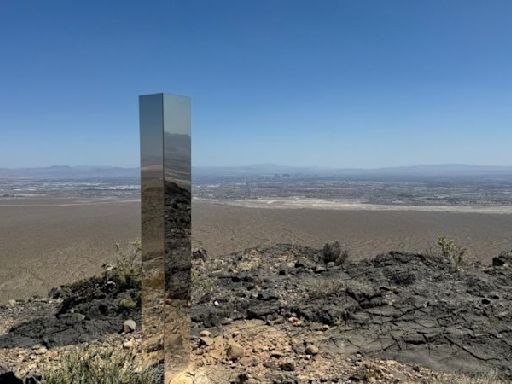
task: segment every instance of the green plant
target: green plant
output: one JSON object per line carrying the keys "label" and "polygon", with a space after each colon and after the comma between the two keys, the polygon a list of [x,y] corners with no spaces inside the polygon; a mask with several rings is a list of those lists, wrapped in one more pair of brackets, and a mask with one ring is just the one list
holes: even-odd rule
{"label": "green plant", "polygon": [[466,252],[466,249],[459,245],[453,240],[449,239],[443,236],[438,239],[437,243],[440,248],[443,257],[447,258],[449,260],[453,270],[458,270],[463,262],[463,257]]}
{"label": "green plant", "polygon": [[121,298],[118,303],[118,309],[121,310],[130,310],[136,308],[137,305],[135,301],[134,301],[129,297],[125,297],[127,298]]}
{"label": "green plant", "polygon": [[62,384],[66,383],[81,384],[156,384],[158,382],[158,374],[155,369],[143,370],[139,370],[132,354],[112,348],[105,350],[101,350],[97,348],[88,347],[79,351],[65,355],[58,363],[55,367],[47,369],[43,374],[43,384]]}

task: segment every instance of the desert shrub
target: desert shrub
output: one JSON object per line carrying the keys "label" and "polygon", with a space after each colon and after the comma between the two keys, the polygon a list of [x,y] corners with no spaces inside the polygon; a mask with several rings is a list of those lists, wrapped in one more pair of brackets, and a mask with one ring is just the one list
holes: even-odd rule
{"label": "desert shrub", "polygon": [[196,288],[200,288],[203,291],[207,292],[211,292],[214,286],[213,281],[214,280],[206,278],[202,275],[201,275],[199,271],[195,270],[194,269],[191,273],[191,283],[192,287]]}
{"label": "desert shrub", "polygon": [[326,263],[333,262],[337,265],[341,265],[348,259],[349,253],[347,249],[342,249],[340,243],[337,241],[334,242],[326,243],[323,248],[322,251],[323,262]]}
{"label": "desert shrub", "polygon": [[65,383],[82,384],[155,384],[159,382],[159,376],[157,371],[153,369],[138,371],[135,361],[135,357],[129,353],[112,348],[107,350],[100,350],[96,348],[88,348],[66,355],[59,361],[55,367],[47,369],[43,374],[43,384],[61,384]]}
{"label": "desert shrub", "polygon": [[116,243],[114,247],[115,252],[113,265],[109,264],[103,264],[102,267],[104,270],[104,276],[106,280],[111,280],[125,287],[129,287],[136,288],[140,287],[142,276],[142,267],[141,244],[140,240],[135,240],[128,245],[130,246],[122,248],[119,243]]}
{"label": "desert shrub", "polygon": [[440,237],[437,242],[438,246],[439,246],[443,257],[447,258],[450,262],[451,266],[453,270],[458,270],[461,265],[463,261],[463,257],[466,252],[466,249],[459,245],[453,240],[448,239],[445,237]]}
{"label": "desert shrub", "polygon": [[115,265],[114,272],[117,277],[140,277],[142,271],[142,267],[141,244],[140,240],[136,240],[130,243],[129,247],[122,249],[118,243],[115,244]]}
{"label": "desert shrub", "polygon": [[137,303],[130,297],[123,297],[125,298],[121,298],[118,303],[118,308],[120,311],[127,310],[131,310],[137,307]]}
{"label": "desert shrub", "polygon": [[309,299],[313,300],[320,299],[324,299],[331,296],[339,296],[345,292],[346,286],[345,282],[343,281],[321,280],[313,287],[309,293]]}

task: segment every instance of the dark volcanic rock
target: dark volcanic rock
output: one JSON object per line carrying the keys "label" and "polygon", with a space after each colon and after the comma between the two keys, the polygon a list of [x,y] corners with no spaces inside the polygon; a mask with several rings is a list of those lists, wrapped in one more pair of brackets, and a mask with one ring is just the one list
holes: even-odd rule
{"label": "dark volcanic rock", "polygon": [[266,320],[267,316],[269,316],[277,313],[279,309],[279,304],[271,304],[261,303],[252,306],[246,310],[246,319],[257,319]]}
{"label": "dark volcanic rock", "polygon": [[1,366],[0,367],[0,384],[23,384],[23,380],[17,378],[14,372],[6,370],[6,369]]}
{"label": "dark volcanic rock", "polygon": [[197,260],[201,260],[206,261],[208,257],[207,252],[205,249],[200,247],[192,250],[192,259]]}
{"label": "dark volcanic rock", "polygon": [[495,266],[503,266],[507,265],[508,266],[512,266],[512,251],[507,251],[509,252],[502,252],[499,256],[492,259],[492,265]]}
{"label": "dark volcanic rock", "polygon": [[[378,358],[388,358],[450,372],[482,373],[495,370],[503,377],[512,378],[512,268],[503,268],[509,261],[509,254],[501,254],[493,267],[467,266],[456,272],[452,270],[448,261],[441,257],[411,253],[393,252],[379,255],[373,259],[345,264],[338,268],[328,268],[320,273],[315,273],[318,265],[325,266],[321,250],[290,245],[278,245],[273,247],[251,249],[225,256],[220,260],[210,260],[198,267],[202,281],[207,281],[210,296],[224,299],[218,306],[203,301],[193,310],[202,315],[193,317],[199,327],[216,327],[220,321],[212,321],[223,310],[236,312],[238,319],[258,319],[286,324],[289,316],[297,316],[310,323],[322,323],[336,328],[324,345],[317,345],[321,350],[332,351],[333,345],[346,346],[334,348],[333,353],[356,351]],[[242,265],[247,265],[243,273],[233,274],[237,278],[212,277],[207,272],[213,270],[236,270]],[[199,288],[193,295],[202,295]],[[234,317],[223,312],[224,316]]]}
{"label": "dark volcanic rock", "polygon": [[[116,333],[122,328],[124,320],[131,318],[140,321],[140,282],[136,276],[119,274],[115,270],[110,272],[110,276],[100,276],[81,281],[68,286],[61,286],[59,296],[63,300],[59,306],[51,306],[54,311],[41,311],[40,315],[19,324],[10,329],[7,334],[0,336],[0,348],[4,347],[43,345],[49,348],[59,345],[68,345],[86,342],[100,338],[104,335],[111,333]],[[129,307],[121,305],[129,298],[134,305]],[[56,290],[52,290],[50,294],[54,294]]]}

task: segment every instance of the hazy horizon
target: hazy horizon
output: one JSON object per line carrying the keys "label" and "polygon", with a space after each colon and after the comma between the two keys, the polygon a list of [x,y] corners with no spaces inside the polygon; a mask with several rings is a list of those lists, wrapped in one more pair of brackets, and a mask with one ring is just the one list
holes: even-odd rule
{"label": "hazy horizon", "polygon": [[[415,163],[413,162],[400,165],[381,165],[373,167],[366,167],[358,166],[352,167],[340,165],[341,166],[332,165],[324,166],[315,164],[299,165],[288,163],[259,162],[261,163],[233,164],[194,164],[191,166],[198,168],[236,168],[268,166],[280,167],[301,168],[341,169],[360,169],[365,170],[393,168],[429,167],[448,167],[452,166],[473,167],[491,167],[512,168],[512,164],[508,164],[478,163]],[[11,170],[20,169],[33,169],[66,167],[73,168],[118,168],[127,169],[140,168],[140,164],[129,165],[103,164],[96,164],[92,163],[82,164],[54,163],[56,164],[19,166],[12,167],[0,165],[0,169],[7,169]]]}
{"label": "hazy horizon", "polygon": [[[300,166],[289,164],[262,163],[258,164],[234,165],[192,165],[193,171],[205,175],[210,171],[218,174],[224,172],[250,173],[254,175],[269,173],[281,174],[288,173],[305,174],[317,172],[342,175],[344,173],[355,175],[359,173],[364,174],[371,172],[385,172],[406,173],[410,175],[416,174],[420,176],[427,173],[434,177],[437,171],[440,175],[449,173],[455,175],[459,174],[476,173],[482,175],[493,172],[512,172],[512,165],[480,164],[464,164],[460,163],[444,164],[413,164],[395,166],[363,167],[345,167],[309,165],[305,166]],[[42,177],[53,174],[63,177],[79,174],[83,176],[88,174],[93,175],[103,174],[107,176],[139,176],[140,165],[130,166],[82,164],[82,165],[54,164],[46,166],[22,167],[0,167],[0,178],[15,175],[21,175],[29,177],[43,175]]]}

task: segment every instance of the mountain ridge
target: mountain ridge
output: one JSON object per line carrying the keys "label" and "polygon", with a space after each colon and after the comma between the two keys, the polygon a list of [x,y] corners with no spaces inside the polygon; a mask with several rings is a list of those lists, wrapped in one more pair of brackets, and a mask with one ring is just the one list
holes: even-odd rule
{"label": "mountain ridge", "polygon": [[[315,166],[293,166],[268,163],[238,166],[192,166],[193,177],[214,176],[264,176],[280,174],[320,176],[384,176],[388,177],[397,176],[428,176],[432,177],[469,176],[512,176],[512,166],[453,164],[424,164],[405,166],[370,168],[334,168]],[[140,177],[140,167],[126,167],[102,165],[83,165],[79,166],[61,165],[50,165],[52,166],[38,167],[0,168],[0,178],[20,178],[24,177],[55,178],[131,177]]]}

